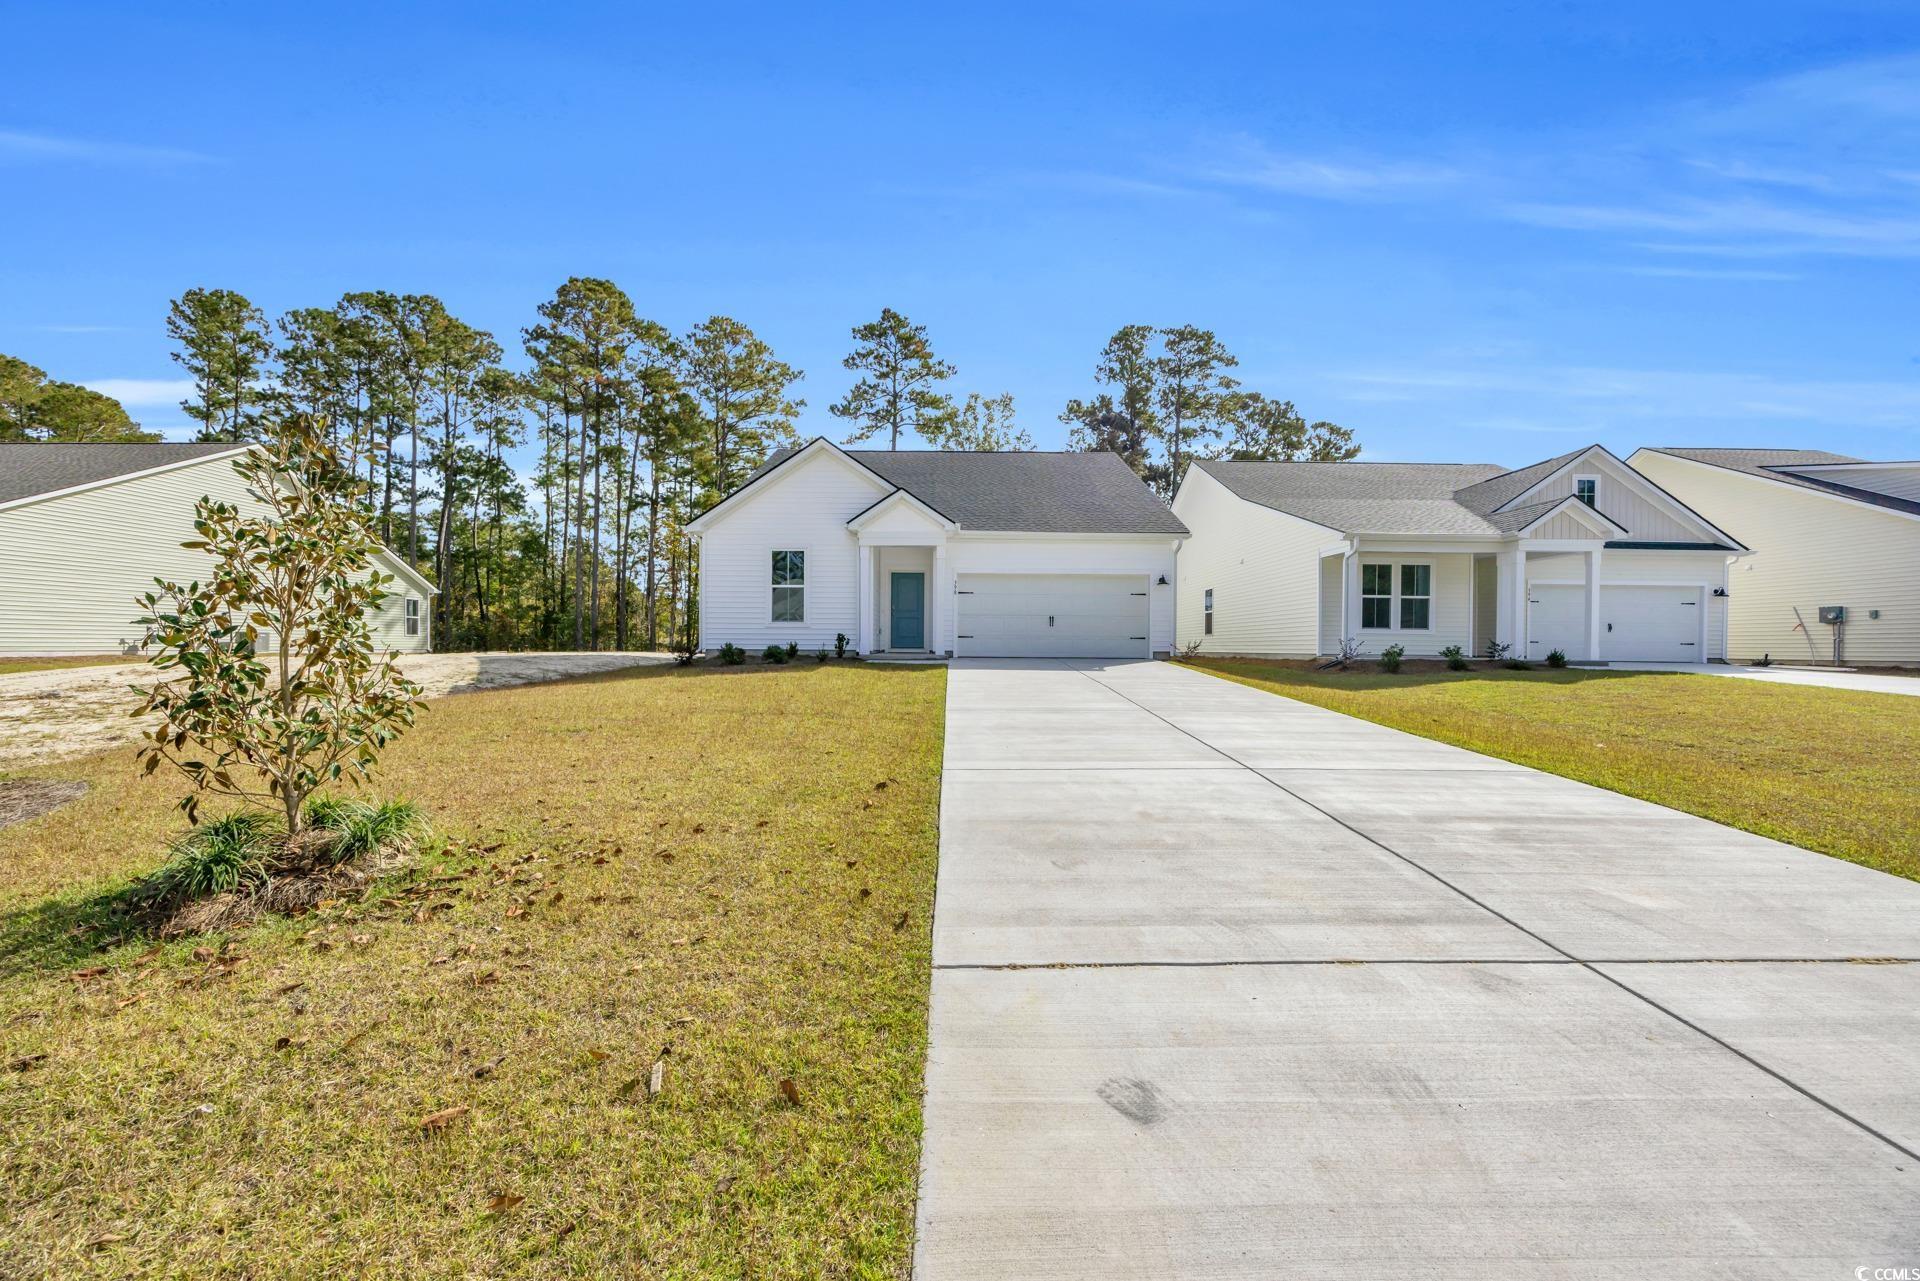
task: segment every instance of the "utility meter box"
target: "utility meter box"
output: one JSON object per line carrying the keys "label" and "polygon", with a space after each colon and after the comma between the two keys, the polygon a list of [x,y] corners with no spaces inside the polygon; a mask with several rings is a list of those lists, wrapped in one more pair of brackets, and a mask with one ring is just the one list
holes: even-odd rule
{"label": "utility meter box", "polygon": [[1845,605],[1830,605],[1818,607],[1818,617],[1820,622],[1824,624],[1835,625],[1846,623],[1847,611]]}

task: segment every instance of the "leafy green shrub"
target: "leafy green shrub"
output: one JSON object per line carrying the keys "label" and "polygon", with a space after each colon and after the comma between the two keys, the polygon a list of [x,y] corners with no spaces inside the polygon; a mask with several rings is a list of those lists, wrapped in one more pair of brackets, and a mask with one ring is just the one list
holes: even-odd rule
{"label": "leafy green shrub", "polygon": [[1445,660],[1449,670],[1462,671],[1469,669],[1469,664],[1462,647],[1456,644],[1445,647],[1440,652],[1440,656]]}
{"label": "leafy green shrub", "polygon": [[328,855],[332,863],[343,863],[397,848],[424,835],[427,825],[423,814],[414,803],[401,800],[374,802],[352,799],[322,798],[308,802],[307,811],[309,825],[335,833],[337,838]]}
{"label": "leafy green shrub", "polygon": [[1405,651],[1401,644],[1395,643],[1382,650],[1379,660],[1379,664],[1382,670],[1390,674],[1399,672]]}
{"label": "leafy green shrub", "polygon": [[1565,668],[1568,663],[1567,657],[1563,651],[1557,648],[1550,651],[1546,657],[1546,665],[1551,668]]}
{"label": "leafy green shrub", "polygon": [[1512,650],[1511,644],[1500,642],[1496,640],[1490,640],[1487,647],[1487,652],[1485,656],[1488,660],[1496,663],[1504,661]]}
{"label": "leafy green shrub", "polygon": [[1512,659],[1505,662],[1504,665],[1508,670],[1521,671],[1529,671],[1533,670],[1533,664],[1524,660],[1516,659]]}
{"label": "leafy green shrub", "polygon": [[785,649],[786,656],[789,661],[797,658],[801,649],[796,642],[789,642]]}
{"label": "leafy green shrub", "polygon": [[815,658],[817,662],[823,664],[827,661],[829,656],[827,650],[823,648],[817,651]]}
{"label": "leafy green shrub", "polygon": [[836,635],[834,646],[834,657],[845,659],[847,648],[851,639],[843,633]]}
{"label": "leafy green shrub", "polygon": [[744,663],[747,657],[745,649],[730,642],[722,644],[718,653],[721,663],[728,665],[740,665]]}
{"label": "leafy green shrub", "polygon": [[786,648],[777,644],[772,644],[767,647],[763,653],[763,661],[769,664],[785,664],[788,659],[788,653]]}
{"label": "leafy green shrub", "polygon": [[284,838],[284,829],[275,817],[262,811],[241,811],[193,828],[170,844],[168,859],[146,884],[158,899],[170,902],[207,897],[264,881]]}

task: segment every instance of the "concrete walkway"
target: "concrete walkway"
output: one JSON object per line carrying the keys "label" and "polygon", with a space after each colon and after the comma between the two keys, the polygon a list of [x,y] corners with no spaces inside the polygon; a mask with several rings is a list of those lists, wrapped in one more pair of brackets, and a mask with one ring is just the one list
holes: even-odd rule
{"label": "concrete walkway", "polygon": [[922,1281],[956,1278],[1833,1277],[1920,1260],[1920,963],[1920,885],[1167,664],[957,661],[950,672],[931,1032],[916,1270]]}
{"label": "concrete walkway", "polygon": [[1606,665],[1608,670],[1679,672],[1737,678],[1783,684],[1803,685],[1860,692],[1884,693],[1920,697],[1920,676],[1776,666],[1763,668],[1722,664],[1682,664],[1619,662]]}

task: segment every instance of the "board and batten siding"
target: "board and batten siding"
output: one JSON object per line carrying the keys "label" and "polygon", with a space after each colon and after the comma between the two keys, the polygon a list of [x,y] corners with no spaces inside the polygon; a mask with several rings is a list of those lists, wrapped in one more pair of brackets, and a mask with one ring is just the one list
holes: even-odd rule
{"label": "board and batten siding", "polygon": [[[845,523],[886,494],[889,488],[825,450],[794,462],[761,481],[751,493],[742,494],[731,511],[722,512],[700,539],[701,646],[710,652],[729,642],[756,654],[770,645],[796,643],[804,650],[831,649],[838,634],[845,634],[859,649],[859,554],[857,538]],[[772,621],[771,558],[774,550],[805,550],[804,622]]]}
{"label": "board and batten siding", "polygon": [[[1180,549],[1176,641],[1182,648],[1198,641],[1200,653],[1299,658],[1320,654],[1321,630],[1318,616],[1320,549],[1342,537],[1341,532],[1243,500],[1200,467],[1190,468],[1174,503],[1174,512],[1192,533]],[[1204,633],[1204,592],[1214,592],[1214,632]]]}
{"label": "board and batten siding", "polygon": [[1635,467],[1753,550],[1753,555],[1736,561],[1728,576],[1727,658],[1744,663],[1768,656],[1778,662],[1832,662],[1832,628],[1817,621],[1821,605],[1846,605],[1845,661],[1861,665],[1920,665],[1920,519],[1647,449],[1633,455]]}
{"label": "board and batten siding", "polygon": [[[140,642],[143,632],[133,621],[143,611],[134,598],[152,588],[156,576],[184,584],[207,577],[213,561],[205,552],[183,548],[181,542],[197,537],[192,525],[196,502],[204,496],[225,500],[245,510],[256,506],[228,457],[215,457],[62,495],[48,496],[0,510],[0,655],[33,656],[118,653]],[[379,646],[411,653],[428,649],[431,609],[416,588],[399,580],[388,589],[393,593],[369,620]],[[404,635],[404,597],[410,594],[421,601],[420,635]]]}
{"label": "board and batten siding", "polygon": [[[1576,477],[1591,476],[1598,478],[1595,508],[1630,532],[1628,537],[1636,541],[1669,542],[1698,542],[1709,536],[1696,524],[1678,516],[1655,496],[1644,493],[1647,478],[1597,451],[1520,494],[1504,506],[1517,507],[1573,495]],[[1535,531],[1537,537],[1592,538],[1592,530],[1560,514],[1549,524],[1558,529],[1557,522],[1565,521],[1578,532],[1567,533]]]}

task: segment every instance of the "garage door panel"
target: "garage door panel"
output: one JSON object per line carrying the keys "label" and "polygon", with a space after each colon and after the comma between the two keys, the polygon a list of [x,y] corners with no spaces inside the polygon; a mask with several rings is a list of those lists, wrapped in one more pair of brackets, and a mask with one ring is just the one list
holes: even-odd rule
{"label": "garage door panel", "polygon": [[[1674,585],[1611,585],[1601,584],[1600,660],[1702,662],[1706,657],[1700,645],[1701,613],[1707,606],[1700,588]],[[1585,587],[1571,585],[1537,585],[1529,588],[1528,657],[1542,661],[1551,650],[1559,649],[1576,662],[1586,659],[1585,614]]]}
{"label": "garage door panel", "polygon": [[960,574],[956,581],[956,653],[967,657],[1144,657],[1148,652],[1149,601],[1143,577],[1131,575],[1016,575]]}

